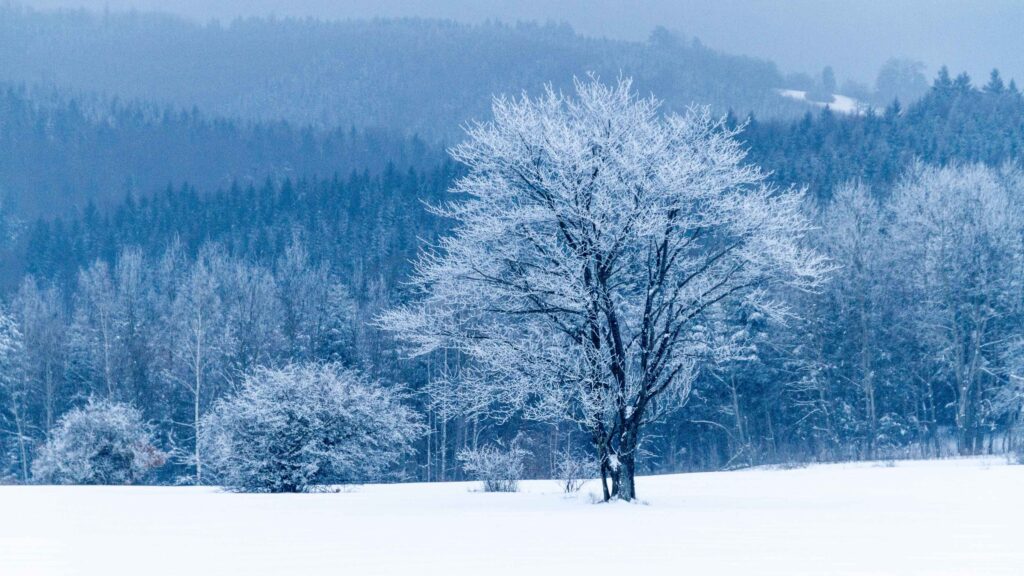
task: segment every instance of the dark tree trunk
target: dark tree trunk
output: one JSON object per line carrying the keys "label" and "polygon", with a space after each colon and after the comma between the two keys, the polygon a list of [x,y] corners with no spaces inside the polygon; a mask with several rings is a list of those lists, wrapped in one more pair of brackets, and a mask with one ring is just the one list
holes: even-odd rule
{"label": "dark tree trunk", "polygon": [[601,483],[603,494],[603,498],[605,502],[609,501],[611,498],[611,493],[608,484],[609,470],[608,465],[606,460],[602,458],[600,469],[601,473]]}
{"label": "dark tree trunk", "polygon": [[627,501],[631,501],[636,498],[635,481],[635,457],[632,452],[623,456],[620,461],[619,485],[618,498]]}
{"label": "dark tree trunk", "polygon": [[616,472],[617,480],[617,489],[614,496],[622,500],[631,501],[636,498],[635,476],[636,466],[636,455],[638,447],[639,433],[639,418],[628,418],[622,425],[623,430],[621,434],[617,454],[617,468]]}
{"label": "dark tree trunk", "polygon": [[[614,495],[614,480],[610,464],[607,437],[602,426],[599,426],[592,430],[591,440],[598,456],[598,461],[600,466],[601,484],[603,494],[603,498],[605,502],[609,501]],[[609,478],[613,483],[612,488],[609,488]]]}

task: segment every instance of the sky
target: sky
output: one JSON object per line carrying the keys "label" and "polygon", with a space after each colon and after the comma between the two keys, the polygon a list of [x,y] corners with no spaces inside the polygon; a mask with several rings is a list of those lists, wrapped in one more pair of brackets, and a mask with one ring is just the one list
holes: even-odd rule
{"label": "sky", "polygon": [[312,16],[325,19],[388,17],[431,17],[473,22],[495,19],[509,22],[527,20],[567,22],[582,34],[642,41],[658,25],[701,39],[708,46],[732,53],[762,57],[775,61],[783,71],[816,74],[826,65],[832,66],[840,80],[849,79],[872,84],[878,69],[889,57],[902,57],[925,61],[931,75],[944,63],[955,73],[966,69],[980,84],[994,66],[1006,76],[1024,80],[1024,0],[496,0],[20,0],[24,4],[43,9],[84,7],[99,10],[160,10],[199,20],[230,20],[239,16]]}

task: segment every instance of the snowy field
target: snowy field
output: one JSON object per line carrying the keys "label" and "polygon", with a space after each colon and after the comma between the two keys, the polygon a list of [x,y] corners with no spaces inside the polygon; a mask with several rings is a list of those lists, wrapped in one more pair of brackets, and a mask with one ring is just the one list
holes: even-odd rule
{"label": "snowy field", "polygon": [[598,489],[592,482],[578,497],[564,497],[552,481],[527,482],[519,494],[478,494],[466,483],[364,486],[344,493],[305,495],[243,495],[190,487],[0,487],[0,576],[94,575],[363,575],[386,574],[556,575],[653,574],[822,576],[837,575],[1024,575],[1024,466],[1009,466],[997,458],[901,463],[893,468],[878,464],[818,466],[792,470],[761,470],[639,478],[640,504],[591,504],[589,493]]}

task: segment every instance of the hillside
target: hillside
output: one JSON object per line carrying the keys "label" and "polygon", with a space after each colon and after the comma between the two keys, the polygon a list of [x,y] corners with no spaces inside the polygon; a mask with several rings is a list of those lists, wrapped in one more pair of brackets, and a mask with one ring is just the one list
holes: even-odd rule
{"label": "hillside", "polygon": [[1018,574],[1024,555],[1018,541],[1024,467],[1006,466],[1003,460],[978,459],[885,464],[831,465],[784,471],[768,469],[638,478],[642,504],[592,504],[588,495],[596,486],[584,486],[582,494],[566,497],[551,480],[529,481],[519,494],[479,494],[470,483],[370,485],[334,493],[295,495],[243,495],[190,487],[0,486],[0,507],[11,521],[0,523],[0,573],[10,576],[74,574],[135,575],[142,569],[153,576],[203,573],[260,575],[349,573],[364,575],[403,574],[491,575],[640,574],[651,576],[685,573],[745,576],[900,575],[945,576]]}
{"label": "hillside", "polygon": [[487,115],[491,94],[535,91],[548,82],[560,88],[569,88],[573,77],[593,72],[610,79],[622,74],[636,77],[639,90],[655,92],[677,109],[695,102],[767,116],[795,115],[808,108],[774,93],[783,83],[779,70],[769,61],[720,53],[661,30],[644,43],[588,38],[560,25],[457,24],[449,21],[416,19],[326,22],[311,20],[246,19],[222,24],[200,25],[166,16],[134,13],[40,12],[16,8],[0,9],[0,80],[120,96],[246,119],[283,120],[332,126],[382,127],[428,137],[458,135],[461,123]]}
{"label": "hillside", "polygon": [[171,185],[190,184],[204,190],[298,178],[346,176],[353,172],[379,173],[390,164],[402,167],[433,166],[445,157],[439,147],[390,131],[375,129],[317,129],[299,127],[283,121],[257,123],[206,115],[194,109],[187,111],[112,99],[80,97],[61,91],[35,91],[0,85],[0,193],[4,208],[21,216],[73,215],[90,202],[104,208],[123,201],[126,195],[148,196]]}
{"label": "hillside", "polygon": [[1019,161],[1024,150],[1024,98],[1012,80],[1006,83],[995,70],[986,82],[975,85],[964,72],[953,79],[944,67],[927,94],[918,101],[905,107],[896,103],[881,111],[870,110],[860,115],[849,115],[827,110],[807,114],[798,121],[751,119],[740,136],[749,150],[748,160],[771,173],[773,181],[782,186],[807,186],[814,197],[829,198],[836,187],[848,182],[857,181],[869,186],[880,196],[886,196],[889,189],[915,161],[938,165],[979,162],[992,166]]}

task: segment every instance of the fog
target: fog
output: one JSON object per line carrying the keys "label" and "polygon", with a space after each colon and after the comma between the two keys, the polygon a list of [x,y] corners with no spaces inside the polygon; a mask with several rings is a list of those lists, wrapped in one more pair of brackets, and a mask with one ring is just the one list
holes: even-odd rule
{"label": "fog", "polygon": [[426,17],[478,22],[490,19],[515,20],[566,21],[583,34],[641,40],[659,25],[699,38],[707,45],[724,51],[773,59],[784,71],[814,73],[831,64],[840,80],[849,79],[871,83],[879,67],[890,57],[914,58],[927,64],[930,75],[943,63],[955,71],[966,70],[979,81],[995,66],[1007,77],[1024,78],[1024,52],[1019,31],[1024,28],[1024,3],[1014,0],[858,0],[854,2],[826,0],[587,0],[487,0],[245,0],[28,0],[27,5],[44,9],[76,7],[165,11],[195,19],[227,21],[240,16],[314,17],[332,19],[386,17]]}

